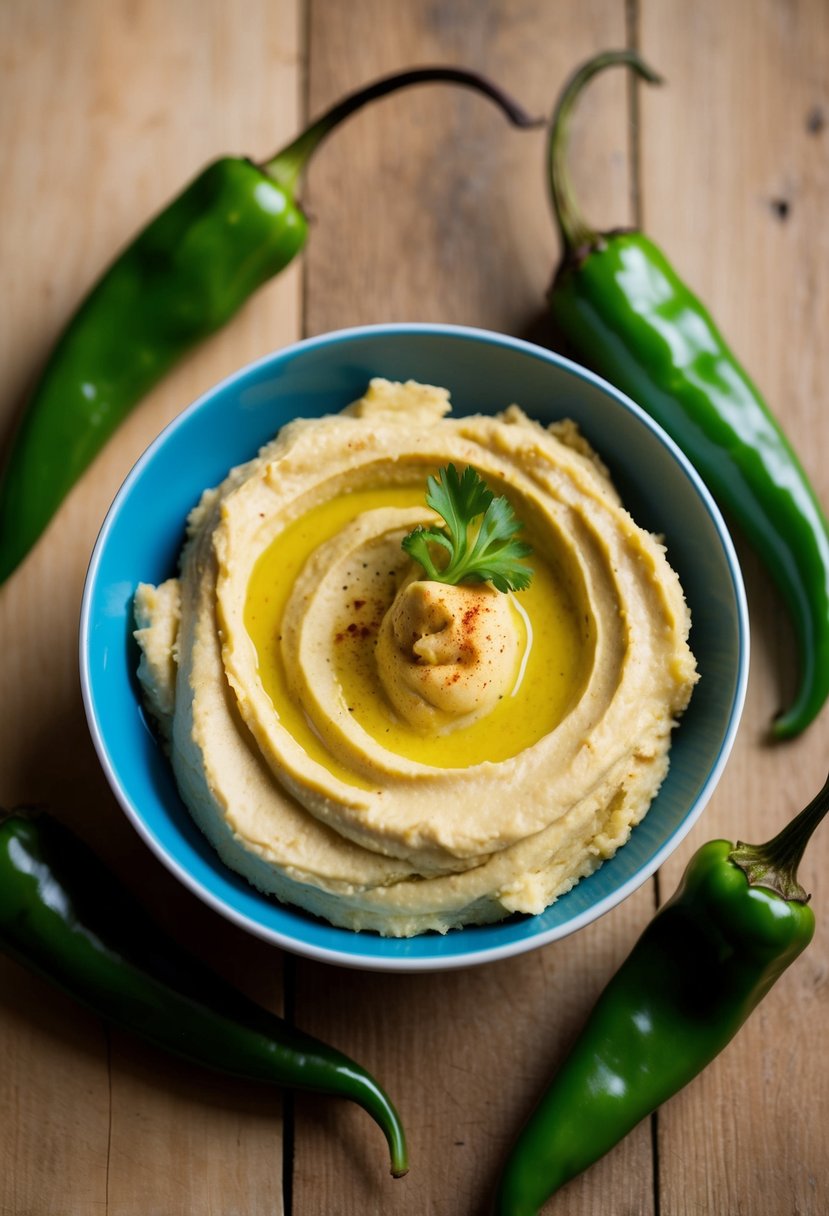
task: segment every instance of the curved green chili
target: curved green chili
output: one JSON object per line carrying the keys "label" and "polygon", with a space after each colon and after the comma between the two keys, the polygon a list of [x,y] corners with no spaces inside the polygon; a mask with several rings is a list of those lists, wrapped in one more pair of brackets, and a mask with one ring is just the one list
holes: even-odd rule
{"label": "curved green chili", "polygon": [[50,816],[15,812],[0,820],[0,948],[59,986],[98,1015],[187,1060],[239,1078],[341,1096],[357,1103],[375,1120],[388,1141],[393,1176],[402,1176],[408,1169],[405,1135],[396,1110],[382,1088],[367,1071],[337,1050],[305,1034],[244,996],[159,931],[86,846]]}
{"label": "curved green chili", "polygon": [[63,331],[29,400],[0,479],[0,582],[6,579],[33,546],[69,490],[131,408],[194,345],[225,324],[255,290],[286,267],[305,243],[308,223],[295,194],[303,172],[320,142],[350,114],[384,95],[412,85],[440,82],[466,86],[493,100],[512,123],[523,127],[538,125],[507,94],[480,74],[453,67],[426,67],[385,77],[343,99],[277,154],[260,165],[240,157],[223,157],[208,165],[123,251],[93,288]]}
{"label": "curved green chili", "polygon": [[604,990],[578,1038],[518,1138],[501,1176],[494,1208],[495,1216],[536,1216],[549,1196],[603,1155],[645,1117],[695,1077],[724,1048],[779,977],[813,939],[815,917],[795,873],[809,838],[829,809],[829,781],[806,809],[770,842],[760,847],[717,840],[704,844],[691,859],[676,893],[660,910]]}
{"label": "curved green chili", "polygon": [[626,65],[650,83],[660,78],[632,51],[599,54],[580,68],[565,86],[555,110],[548,142],[552,206],[563,244],[563,257],[548,296],[555,322],[578,356],[626,393],[660,423],[691,459],[724,509],[733,516],[771,573],[790,611],[799,645],[800,682],[792,705],[773,722],[773,732],[779,739],[797,735],[815,718],[829,695],[829,526],[817,496],[782,429],[725,342],[706,309],[679,278],[659,249],[640,231],[597,232],[584,221],[575,202],[565,162],[571,109],[589,79],[611,65]]}

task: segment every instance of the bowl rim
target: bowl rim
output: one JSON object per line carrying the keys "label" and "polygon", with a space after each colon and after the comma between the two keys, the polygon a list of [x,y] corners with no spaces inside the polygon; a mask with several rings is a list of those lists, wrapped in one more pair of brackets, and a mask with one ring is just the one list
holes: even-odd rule
{"label": "bowl rim", "polygon": [[[458,969],[497,961],[548,945],[601,918],[640,888],[660,868],[697,822],[720,780],[735,741],[745,701],[749,671],[750,640],[748,606],[740,564],[728,529],[714,498],[690,460],[664,429],[631,398],[600,376],[563,355],[521,338],[481,328],[433,322],[391,322],[343,328],[295,341],[248,362],[213,384],[181,410],[150,442],[127,473],[103,519],[90,559],[84,581],[79,626],[79,660],[81,693],[92,742],[107,781],[119,805],[142,840],[183,885],[215,911],[249,933],[294,954],[346,968],[386,972],[427,972]],[[260,923],[208,889],[163,846],[127,796],[111,762],[94,701],[88,644],[95,586],[107,541],[124,500],[168,437],[217,394],[261,368],[315,348],[362,338],[417,334],[452,337],[504,347],[553,364],[600,389],[638,419],[670,453],[692,485],[711,518],[726,559],[736,607],[737,629],[736,680],[725,731],[716,757],[697,796],[678,825],[651,857],[623,884],[565,922],[538,933],[477,950],[460,949],[450,954],[420,957],[363,955],[311,943]]]}

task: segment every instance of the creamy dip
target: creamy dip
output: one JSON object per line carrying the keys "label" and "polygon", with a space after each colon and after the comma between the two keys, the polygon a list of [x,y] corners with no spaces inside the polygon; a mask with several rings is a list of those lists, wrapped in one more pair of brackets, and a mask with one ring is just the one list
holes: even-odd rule
{"label": "creamy dip", "polygon": [[[258,456],[205,494],[191,516],[179,579],[137,589],[135,607],[144,696],[163,733],[184,802],[226,862],[262,890],[347,927],[400,936],[495,920],[514,912],[538,913],[623,844],[654,798],[667,769],[671,731],[690,696],[697,672],[687,639],[690,621],[680,586],[659,540],[637,526],[621,504],[602,464],[570,422],[542,428],[512,405],[501,415],[451,419],[446,389],[373,380],[363,398],[338,415],[290,423]],[[400,544],[413,527],[443,524],[424,499],[426,478],[449,464],[475,468],[493,494],[507,497],[532,548],[533,582],[523,591],[498,592],[490,583],[447,584],[430,579]]]}

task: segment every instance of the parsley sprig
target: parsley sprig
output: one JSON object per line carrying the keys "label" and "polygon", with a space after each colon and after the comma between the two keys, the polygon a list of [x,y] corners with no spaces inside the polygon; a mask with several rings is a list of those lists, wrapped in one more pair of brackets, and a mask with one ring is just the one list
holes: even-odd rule
{"label": "parsley sprig", "polygon": [[[403,539],[402,546],[423,568],[430,580],[456,585],[464,581],[490,582],[501,592],[524,590],[529,585],[533,572],[522,560],[532,552],[531,546],[514,538],[522,528],[505,496],[495,497],[473,467],[467,466],[460,476],[453,463],[427,479],[426,501],[442,518],[446,527],[440,528],[418,526]],[[439,570],[428,547],[435,542],[449,553],[448,563]]]}

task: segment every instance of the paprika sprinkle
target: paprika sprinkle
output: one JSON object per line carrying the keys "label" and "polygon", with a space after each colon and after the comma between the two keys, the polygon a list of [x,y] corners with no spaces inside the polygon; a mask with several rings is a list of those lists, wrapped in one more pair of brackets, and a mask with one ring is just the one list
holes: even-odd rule
{"label": "paprika sprinkle", "polygon": [[600,997],[584,1027],[511,1152],[497,1191],[494,1216],[536,1216],[548,1197],[608,1151],[640,1121],[690,1081],[720,1053],[783,972],[811,942],[816,921],[796,871],[810,837],[829,809],[829,780],[814,800],[771,841],[759,846],[716,840],[706,843],[692,856],[677,892],[657,913]]}
{"label": "paprika sprinkle", "polygon": [[50,816],[17,811],[0,818],[0,949],[59,986],[98,1015],[191,1062],[240,1078],[345,1097],[364,1108],[384,1133],[390,1150],[392,1175],[401,1177],[408,1169],[405,1135],[398,1116],[386,1093],[367,1071],[343,1054],[299,1030],[244,996],[180,947],[153,925],[98,859],[82,842]]}
{"label": "paprika sprinkle", "polygon": [[4,581],[28,553],[73,485],[129,411],[190,348],[225,324],[255,290],[286,267],[305,244],[309,224],[296,197],[300,179],[318,145],[344,120],[370,102],[411,85],[441,82],[469,87],[492,100],[515,126],[527,127],[539,124],[495,84],[477,73],[454,67],[423,67],[383,78],[341,100],[274,156],[260,165],[241,157],[223,157],[211,163],[137,235],[93,287],[58,340],[28,402],[0,480],[0,582]]}
{"label": "paprika sprinkle", "polygon": [[792,447],[758,391],[725,342],[704,306],[680,279],[660,250],[640,231],[597,232],[586,223],[576,205],[566,165],[570,115],[581,92],[594,75],[613,65],[626,65],[651,84],[660,79],[633,51],[612,51],[597,55],[577,70],[565,86],[555,107],[549,138],[549,166],[552,206],[564,252],[548,296],[553,317],[577,356],[626,393],[666,430],[693,462],[724,509],[737,521],[774,579],[789,609],[798,641],[801,674],[794,701],[773,723],[772,732],[779,740],[797,735],[813,721],[829,696],[829,525],[816,495]]}

